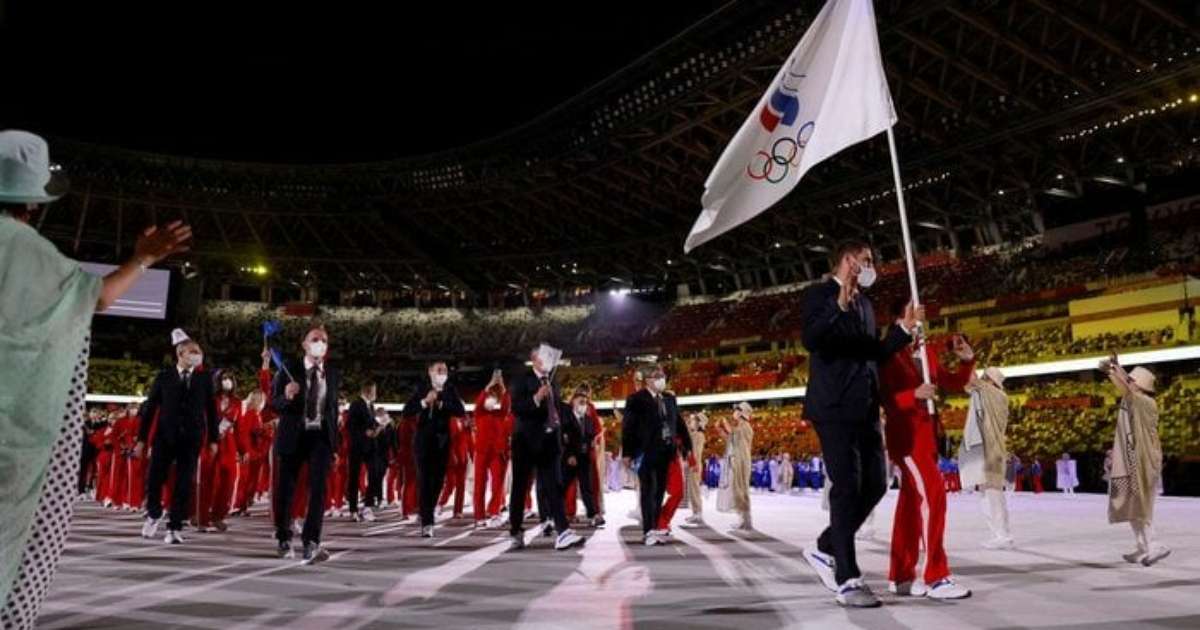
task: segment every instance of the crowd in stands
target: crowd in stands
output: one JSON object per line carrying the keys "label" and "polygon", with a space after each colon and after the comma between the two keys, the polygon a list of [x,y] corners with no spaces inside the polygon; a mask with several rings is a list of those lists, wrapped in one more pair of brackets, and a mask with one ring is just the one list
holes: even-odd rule
{"label": "crowd in stands", "polygon": [[[485,311],[450,309],[418,310],[414,308],[390,310],[368,307],[322,307],[316,315],[336,336],[331,349],[345,356],[400,357],[478,357],[518,355],[542,340],[564,348],[571,343],[592,309],[588,306],[552,306],[536,311],[526,308]],[[314,316],[288,316],[283,309],[255,303],[210,300],[200,308],[193,335],[215,348],[232,353],[262,347],[262,322],[275,319],[283,325],[282,340],[297,340]]]}

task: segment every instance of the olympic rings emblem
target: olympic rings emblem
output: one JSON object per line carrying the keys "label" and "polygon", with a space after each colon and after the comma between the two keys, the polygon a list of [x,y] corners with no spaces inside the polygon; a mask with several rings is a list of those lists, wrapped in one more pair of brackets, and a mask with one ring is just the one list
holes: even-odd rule
{"label": "olympic rings emblem", "polygon": [[754,158],[747,164],[746,169],[747,176],[756,181],[765,181],[773,184],[777,184],[785,180],[790,172],[791,168],[799,166],[800,151],[805,148],[816,125],[813,121],[809,121],[800,127],[795,139],[786,136],[779,138],[772,144],[770,152],[763,150],[757,151]]}

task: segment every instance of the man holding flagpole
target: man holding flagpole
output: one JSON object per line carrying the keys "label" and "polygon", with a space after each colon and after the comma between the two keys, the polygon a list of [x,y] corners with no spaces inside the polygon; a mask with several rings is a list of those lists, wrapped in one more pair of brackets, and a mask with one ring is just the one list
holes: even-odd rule
{"label": "man holding flagpole", "polygon": [[[702,211],[685,242],[686,253],[764,212],[791,192],[809,169],[847,147],[887,132],[912,300],[902,319],[882,342],[877,336],[871,303],[861,293],[874,279],[873,253],[865,243],[848,244],[838,251],[833,277],[809,291],[804,304],[804,342],[814,356],[805,410],[821,438],[827,470],[833,485],[831,496],[831,526],[806,556],[842,605],[861,607],[880,605],[863,582],[854,557],[854,534],[883,492],[884,476],[882,442],[879,426],[878,363],[911,342],[921,316],[896,151],[891,129],[896,120],[880,53],[872,0],[828,0],[722,155],[706,181]],[[928,361],[921,361],[923,382],[930,382]]]}

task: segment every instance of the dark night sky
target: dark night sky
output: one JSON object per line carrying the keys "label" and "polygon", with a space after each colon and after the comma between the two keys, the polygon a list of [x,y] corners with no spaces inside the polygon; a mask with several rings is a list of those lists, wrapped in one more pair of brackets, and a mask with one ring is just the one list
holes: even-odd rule
{"label": "dark night sky", "polygon": [[416,155],[468,144],[525,123],[615,72],[723,5],[718,0],[587,2],[371,2],[352,10],[346,2],[326,3],[321,9],[262,7],[250,1],[235,9],[218,9],[214,3],[164,1],[142,7],[122,2],[42,2],[9,3],[0,19],[0,52],[5,60],[4,98],[0,100],[0,127],[22,127],[41,133],[167,153],[241,160],[289,162],[341,162]]}

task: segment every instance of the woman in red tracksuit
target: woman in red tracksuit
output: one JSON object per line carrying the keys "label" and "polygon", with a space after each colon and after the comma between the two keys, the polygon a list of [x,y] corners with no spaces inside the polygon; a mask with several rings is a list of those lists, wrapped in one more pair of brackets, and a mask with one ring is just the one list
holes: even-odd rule
{"label": "woman in red tracksuit", "polygon": [[237,437],[237,428],[242,418],[242,403],[236,393],[236,381],[229,371],[221,371],[217,379],[218,391],[216,404],[220,418],[217,454],[213,455],[207,450],[202,451],[200,472],[198,525],[201,531],[227,531],[225,520],[230,510],[238,469],[238,461],[243,453]]}
{"label": "woman in red tracksuit", "polygon": [[[491,526],[496,527],[503,525],[498,518],[505,498],[505,480],[507,472],[509,441],[512,425],[510,418],[511,399],[506,390],[502,378],[494,372],[492,382],[476,397],[474,411],[476,433],[475,437],[473,502],[475,527]],[[485,503],[485,493],[490,484],[491,499]]]}
{"label": "woman in red tracksuit", "polygon": [[113,420],[106,411],[97,411],[97,417],[102,423],[96,429],[90,438],[97,451],[96,500],[102,503],[105,508],[112,505],[112,491],[113,463],[115,450]]}
{"label": "woman in red tracksuit", "polygon": [[238,464],[237,493],[235,504],[237,508],[236,514],[240,516],[248,516],[250,507],[260,490],[261,480],[264,476],[264,470],[267,466],[271,442],[268,424],[270,411],[265,403],[271,386],[270,359],[269,351],[263,350],[263,363],[258,374],[258,389],[251,391],[246,400],[236,430],[239,458]]}
{"label": "woman in red tracksuit", "polygon": [[139,424],[136,407],[131,410],[127,409],[125,414],[114,423],[114,442],[115,446],[111,487],[111,495],[114,506],[121,509],[129,510],[139,505],[141,500],[134,501],[133,489],[140,485],[140,464],[134,471],[135,463],[142,461],[133,457]]}
{"label": "woman in red tracksuit", "polygon": [[[930,363],[931,385],[923,384],[922,368],[916,356],[916,343],[893,355],[880,369],[881,399],[886,412],[886,446],[890,459],[901,469],[901,487],[894,520],[889,577],[891,591],[901,595],[923,595],[937,599],[956,599],[969,596],[970,591],[952,581],[943,542],[946,511],[946,494],[938,462],[937,439],[934,422],[927,410],[927,400],[933,399],[937,387],[953,392],[962,391],[974,368],[974,353],[963,337],[957,335],[951,340],[952,348],[961,361],[957,370],[949,370],[939,364],[936,350],[931,344],[925,353]],[[924,584],[918,583],[916,569],[922,545],[925,549]]]}

